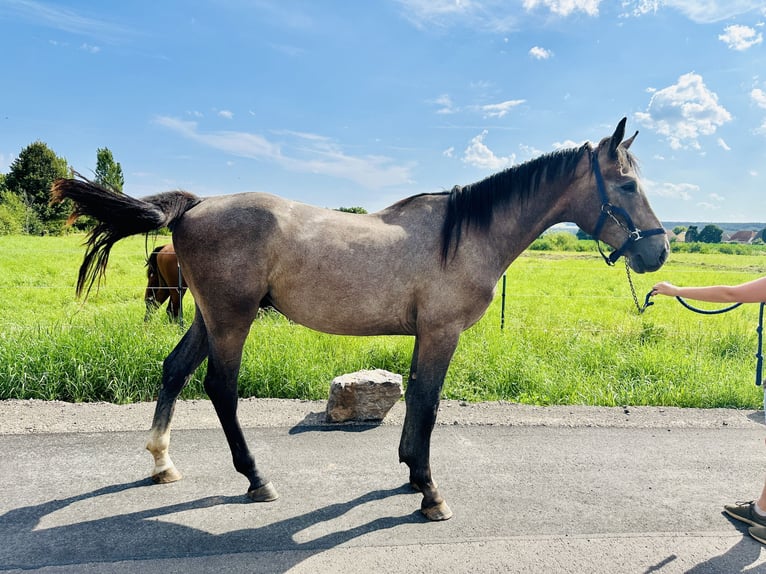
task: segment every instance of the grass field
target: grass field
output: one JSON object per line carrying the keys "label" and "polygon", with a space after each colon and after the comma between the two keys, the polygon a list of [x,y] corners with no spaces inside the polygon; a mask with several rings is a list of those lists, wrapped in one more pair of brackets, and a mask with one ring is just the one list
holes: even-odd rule
{"label": "grass field", "polygon": [[[688,312],[672,299],[660,298],[644,315],[638,315],[632,301],[623,266],[607,267],[596,253],[525,252],[508,271],[505,329],[500,329],[500,290],[484,318],[463,335],[445,383],[443,397],[468,401],[503,400],[535,404],[640,405],[759,408],[763,393],[753,385],[758,305],[749,305],[724,315],[704,316]],[[105,284],[84,303],[74,298],[74,285],[83,252],[81,236],[59,237],[0,237],[0,399],[21,398],[124,402],[153,400],[158,390],[162,362],[183,333],[160,313],[144,324],[145,238],[124,239],[113,249]],[[410,337],[343,337],[320,334],[293,324],[277,314],[266,314],[254,323],[245,350],[240,380],[240,396],[326,399],[330,380],[340,374],[364,368],[384,368],[407,376],[413,341]],[[766,274],[766,255],[675,254],[658,274],[633,276],[640,300],[656,281],[666,279],[678,284],[736,283]],[[202,397],[203,364],[185,391],[185,398]],[[187,325],[194,311],[191,295],[186,296],[184,308]],[[148,249],[168,241],[167,237],[149,238]]]}

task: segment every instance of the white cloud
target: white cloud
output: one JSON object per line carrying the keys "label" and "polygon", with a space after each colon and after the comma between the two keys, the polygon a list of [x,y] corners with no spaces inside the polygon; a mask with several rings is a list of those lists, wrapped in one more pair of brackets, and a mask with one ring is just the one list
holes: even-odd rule
{"label": "white cloud", "polygon": [[640,16],[657,12],[661,9],[666,7],[675,10],[696,23],[712,23],[722,21],[738,15],[749,13],[763,8],[763,0],[622,0],[622,6],[625,11],[624,15]]}
{"label": "white cloud", "polygon": [[687,183],[664,183],[656,182],[643,178],[642,183],[647,195],[653,196],[680,199],[685,201],[691,199],[693,194],[700,190],[698,185]]}
{"label": "white cloud", "polygon": [[535,9],[539,6],[543,6],[549,9],[553,13],[557,15],[566,17],[575,12],[582,12],[590,16],[597,16],[599,11],[599,5],[602,0],[523,0],[523,6],[526,10],[530,11]]}
{"label": "white cloud", "polygon": [[760,107],[766,109],[766,92],[758,88],[754,88],[750,93],[751,99]]}
{"label": "white cloud", "polygon": [[723,138],[717,138],[717,143],[720,147],[726,151],[731,151],[731,147],[727,144]]}
{"label": "white cloud", "polygon": [[173,131],[187,139],[234,156],[273,162],[290,171],[313,173],[350,180],[372,189],[409,183],[412,164],[396,165],[391,158],[379,156],[349,156],[338,145],[328,138],[314,134],[286,131],[279,133],[287,141],[277,144],[260,135],[245,132],[229,131],[202,132],[196,122],[164,116],[155,118],[156,123]]}
{"label": "white cloud", "polygon": [[33,0],[13,0],[0,3],[0,16],[8,12],[34,24],[74,34],[98,38],[102,41],[112,43],[119,39],[134,35],[130,30],[114,23],[82,15],[80,12],[64,7],[55,6],[53,2],[41,2]]}
{"label": "white cloud", "polygon": [[523,156],[530,159],[535,158],[544,154],[544,152],[532,146],[525,144],[520,144],[519,147]]}
{"label": "white cloud", "polygon": [[731,114],[719,103],[717,94],[706,87],[701,76],[693,72],[682,75],[675,84],[653,92],[646,112],[639,112],[634,115],[638,122],[667,138],[673,149],[690,148],[700,149],[699,137],[715,134],[717,128],[732,120]]}
{"label": "white cloud", "polygon": [[482,133],[474,137],[465,151],[462,161],[472,166],[491,171],[498,171],[504,169],[513,165],[515,158],[513,154],[507,157],[498,157],[484,144],[484,139],[489,132],[485,129]]}
{"label": "white cloud", "polygon": [[572,140],[565,140],[562,142],[554,142],[552,146],[555,151],[565,149],[579,148],[583,142],[578,143]]}
{"label": "white cloud", "polygon": [[553,56],[553,52],[547,49],[537,46],[535,46],[530,49],[528,53],[530,57],[540,60],[547,60]]}
{"label": "white cloud", "polygon": [[758,32],[754,29],[743,25],[734,24],[728,26],[724,29],[724,33],[718,36],[719,40],[723,41],[731,49],[739,51],[743,51],[755,45],[762,43],[763,39],[762,33]]}
{"label": "white cloud", "polygon": [[460,110],[455,107],[450,96],[446,94],[442,94],[435,99],[430,102],[431,103],[440,106],[436,113],[439,114],[444,114],[446,115],[455,113]]}
{"label": "white cloud", "polygon": [[725,197],[722,196],[716,193],[711,193],[707,196],[713,201],[721,202],[725,200]]}
{"label": "white cloud", "polygon": [[517,28],[517,14],[513,6],[503,0],[397,0],[403,9],[403,16],[419,29],[447,28],[454,25],[464,26],[497,32],[507,32]]}
{"label": "white cloud", "polygon": [[711,211],[720,209],[719,205],[712,204],[708,202],[700,202],[696,204],[696,206],[708,211]]}
{"label": "white cloud", "polygon": [[219,110],[217,114],[220,117],[227,119],[233,119],[234,115],[233,111],[227,110]]}
{"label": "white cloud", "polygon": [[100,52],[101,48],[98,46],[92,45],[85,43],[83,43],[80,47],[81,50],[88,52],[92,54],[96,54]]}
{"label": "white cloud", "polygon": [[487,118],[503,118],[511,109],[524,103],[526,100],[521,99],[519,100],[509,100],[495,104],[491,104],[480,106],[480,108]]}
{"label": "white cloud", "polygon": [[454,153],[455,149],[454,146],[450,146],[450,147],[443,151],[442,154],[444,156],[450,158],[454,157]]}

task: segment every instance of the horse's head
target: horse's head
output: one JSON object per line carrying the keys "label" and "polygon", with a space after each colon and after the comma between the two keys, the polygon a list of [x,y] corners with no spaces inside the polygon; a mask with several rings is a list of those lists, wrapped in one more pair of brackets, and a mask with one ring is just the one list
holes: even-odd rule
{"label": "horse's head", "polygon": [[[611,265],[621,256],[625,257],[633,270],[639,273],[655,271],[663,265],[669,254],[669,245],[666,233],[650,206],[641,184],[636,158],[628,151],[638,132],[628,139],[624,139],[626,118],[622,118],[612,136],[602,139],[596,148],[591,150],[587,175],[579,179],[584,187],[582,197],[598,197],[600,206],[595,210],[592,200],[582,202],[578,211],[583,224],[577,223],[597,240],[602,255],[607,263]],[[601,251],[600,240],[608,244],[615,250],[608,256]]]}
{"label": "horse's head", "polygon": [[167,296],[165,290],[162,289],[162,280],[157,265],[157,252],[161,247],[154,250],[146,261],[147,275],[147,285],[144,297],[146,308],[146,313],[145,320],[147,320],[152,311],[158,308]]}

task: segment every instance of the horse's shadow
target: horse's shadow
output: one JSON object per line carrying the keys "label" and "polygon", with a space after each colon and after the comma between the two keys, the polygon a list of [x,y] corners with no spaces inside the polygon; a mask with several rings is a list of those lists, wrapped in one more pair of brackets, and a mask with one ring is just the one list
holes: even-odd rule
{"label": "horse's shadow", "polygon": [[250,504],[244,496],[216,496],[62,526],[37,529],[44,517],[75,503],[85,501],[94,502],[101,497],[152,485],[151,480],[145,480],[113,485],[67,498],[12,510],[0,517],[0,570],[41,568],[49,566],[133,560],[157,560],[251,553],[247,558],[252,571],[284,572],[310,557],[371,532],[388,529],[403,524],[425,522],[419,510],[407,515],[378,518],[346,530],[331,532],[307,542],[296,542],[296,534],[313,526],[339,517],[363,504],[413,492],[409,485],[383,490],[374,490],[345,502],[330,505],[266,525],[217,534],[167,521],[162,518],[176,513],[225,505]]}
{"label": "horse's shadow", "polygon": [[383,420],[349,421],[338,423],[328,422],[326,412],[311,412],[306,415],[302,421],[291,427],[288,434],[293,435],[309,432],[362,432],[379,427],[383,424]]}

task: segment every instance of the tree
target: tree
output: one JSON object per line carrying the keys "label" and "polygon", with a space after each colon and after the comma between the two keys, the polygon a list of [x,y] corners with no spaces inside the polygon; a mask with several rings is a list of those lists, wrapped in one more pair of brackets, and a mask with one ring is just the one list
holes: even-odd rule
{"label": "tree", "polygon": [[685,236],[685,242],[690,243],[698,241],[698,231],[697,226],[690,225],[687,230]]}
{"label": "tree", "polygon": [[114,161],[112,152],[107,148],[99,148],[97,151],[97,166],[95,172],[95,182],[105,187],[121,192],[123,191],[124,181],[123,173],[120,163]]}
{"label": "tree", "polygon": [[688,229],[684,226],[679,226],[681,225],[674,227],[672,231],[677,235],[679,235],[687,230]]}
{"label": "tree", "polygon": [[579,240],[593,240],[594,238],[589,234],[580,228],[578,226],[578,229],[576,233],[576,238]]}
{"label": "tree", "polygon": [[44,229],[35,212],[27,208],[19,196],[8,191],[0,191],[0,235],[13,235],[25,233],[39,233]]}
{"label": "tree", "polygon": [[700,231],[698,236],[697,241],[704,243],[720,243],[723,235],[723,230],[717,226],[712,224],[708,224]]}
{"label": "tree", "polygon": [[336,210],[338,211],[350,213],[363,214],[367,214],[368,212],[362,207],[341,207]]}
{"label": "tree", "polygon": [[60,177],[68,177],[70,172],[66,160],[57,156],[46,144],[40,141],[36,141],[23,149],[11,165],[9,173],[5,176],[5,184],[9,192],[16,194],[30,212],[24,227],[25,233],[35,233],[32,223],[35,219],[39,220],[47,231],[59,232],[71,205],[62,203],[51,207],[49,201],[50,187],[54,180]]}

